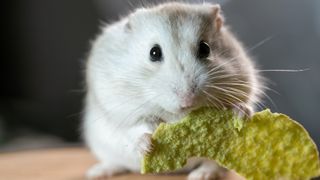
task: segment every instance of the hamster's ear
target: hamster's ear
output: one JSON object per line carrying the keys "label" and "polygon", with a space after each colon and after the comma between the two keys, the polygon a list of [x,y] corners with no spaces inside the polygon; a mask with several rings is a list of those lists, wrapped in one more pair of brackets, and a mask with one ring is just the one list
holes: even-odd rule
{"label": "hamster's ear", "polygon": [[125,26],[125,31],[128,32],[132,32],[132,31],[134,28],[135,18],[136,20],[135,15],[136,17],[136,12],[131,13],[127,18],[126,21],[124,28]]}
{"label": "hamster's ear", "polygon": [[138,27],[143,26],[144,21],[142,20],[146,17],[148,16],[144,15],[147,13],[147,10],[143,8],[139,8],[141,9],[138,9],[133,12],[128,16],[127,21],[125,25],[125,29],[127,32],[131,32],[132,31]]}
{"label": "hamster's ear", "polygon": [[213,19],[214,17],[214,25],[217,32],[219,32],[221,28],[223,25],[224,20],[223,16],[221,12],[221,8],[220,5],[216,4],[214,6],[213,4],[211,8]]}
{"label": "hamster's ear", "polygon": [[133,18],[134,18],[132,14],[131,15],[130,14],[126,20],[125,25],[124,27],[126,32],[131,32],[133,29]]}
{"label": "hamster's ear", "polygon": [[125,24],[125,30],[126,32],[130,32],[132,30],[132,26],[130,20],[128,20]]}

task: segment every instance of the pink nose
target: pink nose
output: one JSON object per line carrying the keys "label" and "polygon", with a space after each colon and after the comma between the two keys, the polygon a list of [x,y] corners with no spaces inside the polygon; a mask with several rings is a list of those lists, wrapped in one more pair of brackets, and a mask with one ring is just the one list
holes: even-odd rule
{"label": "pink nose", "polygon": [[186,109],[192,107],[193,103],[194,103],[194,99],[195,95],[192,93],[188,93],[184,95],[180,98],[182,98],[181,103],[180,105],[181,109]]}

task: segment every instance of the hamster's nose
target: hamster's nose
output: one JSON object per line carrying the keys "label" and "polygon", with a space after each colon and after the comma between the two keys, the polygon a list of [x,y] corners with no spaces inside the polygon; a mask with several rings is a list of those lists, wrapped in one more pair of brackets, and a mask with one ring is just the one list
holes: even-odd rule
{"label": "hamster's nose", "polygon": [[180,108],[183,109],[187,109],[192,107],[194,103],[195,95],[194,93],[188,93],[184,94],[181,98]]}

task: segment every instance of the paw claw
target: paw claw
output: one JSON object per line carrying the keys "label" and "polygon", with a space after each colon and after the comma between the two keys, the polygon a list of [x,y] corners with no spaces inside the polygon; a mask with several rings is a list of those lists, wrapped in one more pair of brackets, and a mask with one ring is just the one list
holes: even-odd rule
{"label": "paw claw", "polygon": [[204,161],[199,167],[190,172],[190,173],[187,178],[189,180],[207,180],[218,179],[222,179],[226,173],[226,170],[223,168],[218,166],[215,162],[209,161]]}
{"label": "paw claw", "polygon": [[153,149],[154,148],[152,142],[152,134],[146,133],[145,133],[139,138],[138,145],[138,150],[141,155],[148,155]]}
{"label": "paw claw", "polygon": [[242,119],[246,119],[247,120],[251,118],[253,113],[253,109],[249,106],[240,104],[240,105],[235,106],[232,110],[235,115]]}
{"label": "paw claw", "polygon": [[192,171],[188,176],[187,180],[214,180],[221,179],[223,177],[222,173],[206,170],[199,170],[195,169],[197,170]]}

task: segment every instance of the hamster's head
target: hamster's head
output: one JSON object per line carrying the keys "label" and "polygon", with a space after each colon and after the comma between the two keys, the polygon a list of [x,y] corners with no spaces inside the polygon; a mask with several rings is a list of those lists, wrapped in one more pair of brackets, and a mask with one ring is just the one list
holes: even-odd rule
{"label": "hamster's head", "polygon": [[170,3],[151,8],[139,9],[130,16],[126,25],[128,51],[129,55],[128,66],[132,69],[131,73],[135,83],[140,82],[140,90],[146,101],[150,102],[151,104],[171,113],[178,113],[187,112],[193,109],[203,106],[212,106],[217,108],[221,108],[239,102],[246,102],[251,90],[250,75],[253,70],[250,63],[240,45],[227,30],[224,26],[219,5],[209,4],[194,5],[177,3]]}

